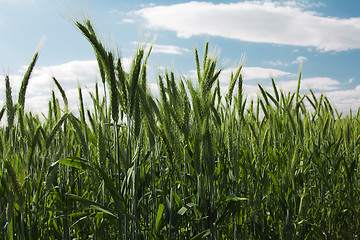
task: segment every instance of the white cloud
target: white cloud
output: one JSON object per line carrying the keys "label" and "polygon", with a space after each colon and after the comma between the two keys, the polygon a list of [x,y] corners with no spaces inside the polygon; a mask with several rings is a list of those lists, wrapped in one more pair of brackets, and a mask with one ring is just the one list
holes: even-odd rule
{"label": "white cloud", "polygon": [[48,103],[50,99],[50,95],[44,95],[46,96],[41,96],[27,97],[26,100],[26,110],[31,111],[36,114],[41,114],[47,115],[48,111]]}
{"label": "white cloud", "polygon": [[302,1],[296,0],[292,0],[290,1],[285,1],[284,4],[285,5],[293,7],[307,8],[320,7],[325,6],[325,4],[321,2],[315,2],[307,0],[300,0]]}
{"label": "white cloud", "polygon": [[177,47],[179,46],[167,45],[160,45],[154,44],[152,50],[153,53],[162,53],[171,54],[175,54],[179,55],[184,53],[185,52],[190,52],[190,50],[185,48]]}
{"label": "white cloud", "polygon": [[326,95],[328,98],[333,107],[335,107],[339,112],[348,113],[350,113],[349,112],[351,108],[353,112],[355,112],[359,109],[360,105],[360,84],[353,89],[347,90],[341,90],[337,91],[327,92]]}
{"label": "white cloud", "polygon": [[144,8],[147,7],[153,7],[157,5],[154,3],[149,3],[147,4],[140,4],[140,7]]}
{"label": "white cloud", "polygon": [[[47,105],[50,98],[51,92],[53,90],[58,93],[57,89],[52,78],[54,76],[68,95],[70,108],[78,106],[78,84],[80,85],[83,91],[83,96],[86,101],[84,101],[89,103],[90,99],[87,93],[94,88],[96,81],[101,82],[101,80],[98,69],[97,60],[90,60],[88,61],[73,61],[59,65],[36,68],[33,71],[27,88],[26,97],[26,102],[27,108],[35,111],[39,113],[47,110]],[[27,67],[23,66],[19,71],[19,74],[9,76],[12,89],[12,93],[13,99],[17,99],[17,94],[19,91],[22,79]],[[0,96],[0,101],[5,100],[5,91],[4,76],[0,76],[0,90],[2,93]],[[129,72],[130,69],[131,59],[123,57],[122,62],[125,71]]]}
{"label": "white cloud", "polygon": [[[43,114],[47,115],[48,111],[48,103],[51,99],[51,95],[44,95],[42,96],[35,96],[26,98],[26,110],[32,111],[34,113],[39,114]],[[72,88],[65,91],[69,104],[69,110],[75,114],[78,114],[79,99],[79,95],[78,88]],[[93,105],[92,100],[89,93],[95,94],[95,88],[88,88],[82,87],[81,91],[82,91],[83,102],[86,109],[93,109]],[[59,99],[61,107],[63,107],[63,103],[61,97],[61,96],[57,90],[55,90],[55,96]],[[102,97],[103,95],[103,90],[102,85],[99,85],[99,96]]]}
{"label": "white cloud", "polygon": [[288,63],[283,62],[279,60],[275,61],[266,61],[265,63],[275,66],[288,66]]}
{"label": "white cloud", "polygon": [[[316,97],[319,99],[321,93],[324,93],[329,100],[332,106],[337,109],[339,113],[348,114],[351,108],[354,113],[359,109],[360,105],[360,85],[358,85],[353,89],[348,89],[344,90],[340,88],[341,83],[338,81],[330,78],[322,77],[315,77],[313,78],[308,78],[302,79],[301,84],[301,89],[305,94],[309,94],[306,90],[312,89],[315,93]],[[295,92],[297,87],[297,79],[292,81],[284,81],[276,82],[278,90],[282,90],[286,92]],[[251,99],[256,99],[260,92],[258,86],[247,84],[246,85],[246,81],[243,85],[245,90],[245,95],[249,101],[248,100],[248,104]],[[262,85],[263,88],[271,93],[272,93],[273,89],[271,85]],[[222,94],[225,95],[228,90],[228,85],[222,87]],[[312,107],[308,103],[307,105],[312,112]],[[236,85],[234,92],[236,92],[237,87]]]}
{"label": "white cloud", "polygon": [[[246,81],[252,80],[269,79],[272,77],[276,78],[275,79],[280,77],[291,76],[292,74],[288,72],[286,72],[276,69],[257,67],[243,67],[241,71],[241,73],[243,76],[243,80]],[[232,72],[235,73],[237,69],[238,68],[227,68],[222,70],[219,79],[222,84],[227,85],[230,81]],[[197,79],[197,75],[196,70],[192,70],[184,77],[187,77],[193,79]]]}
{"label": "white cloud", "polygon": [[292,61],[292,64],[301,64],[308,60],[307,58],[303,56],[298,56],[296,60]]}
{"label": "white cloud", "polygon": [[[360,107],[360,85],[356,86],[354,89],[342,90],[335,88],[340,83],[335,80],[331,79],[321,78],[313,78],[309,79],[303,79],[301,83],[301,89],[306,92],[310,88],[315,91],[315,95],[319,100],[321,92],[328,98],[332,106],[337,109],[339,113],[348,114],[351,108],[354,114]],[[248,100],[247,103],[248,108],[251,100],[255,100],[261,94],[259,90],[258,86],[248,84],[244,83],[243,86],[245,91],[245,95]],[[277,82],[277,86],[278,90],[282,89],[280,90],[295,92],[297,87],[297,81],[292,81],[288,82]],[[224,86],[221,86],[221,92],[224,97],[227,93],[228,89],[228,85]],[[271,85],[262,85],[263,88],[273,94],[273,89]],[[305,104],[309,109],[309,111],[313,111],[312,107],[305,100]],[[322,84],[326,84],[326,89],[332,89],[334,90],[321,91],[324,90],[321,86]],[[237,86],[235,86],[234,93],[238,92],[237,91]],[[316,79],[320,79],[320,83],[317,83]]]}
{"label": "white cloud", "polygon": [[[308,89],[324,91],[337,90],[339,85],[341,84],[340,82],[331,78],[325,77],[314,77],[312,78],[305,78],[301,80],[301,89],[304,90]],[[292,91],[296,90],[298,82],[297,80],[294,80],[290,81],[282,81],[276,82],[279,87],[280,88],[286,91]]]}
{"label": "white cloud", "polygon": [[[288,76],[292,76],[292,74],[290,73],[275,69],[258,67],[243,67],[242,71],[241,69],[241,73],[243,76],[243,80],[245,81],[254,80],[269,79],[272,77],[276,78]],[[229,84],[231,77],[231,72],[235,73],[237,69],[238,68],[227,68],[222,70],[219,79],[222,84],[223,87],[225,87]],[[196,70],[192,70],[184,77],[187,77],[193,79],[197,79],[197,75]]]}
{"label": "white cloud", "polygon": [[[177,47],[179,46],[169,45],[165,45],[153,44],[152,47],[152,53],[156,53],[173,54],[180,55],[184,53],[185,52],[190,52],[190,50],[185,48]],[[150,47],[150,44],[148,44],[146,45],[147,51],[148,51]],[[137,44],[139,43],[133,42],[133,44]]]}
{"label": "white cloud", "polygon": [[74,61],[59,65],[43,67],[39,68],[35,68],[32,74],[32,78],[30,80],[27,91],[28,94],[33,95],[40,96],[49,93],[51,88],[53,88],[54,84],[52,78],[52,76],[56,78],[60,83],[65,90],[72,88],[76,88],[78,83],[83,86],[94,83],[97,78],[100,82],[100,77],[98,73],[98,66],[96,60],[91,60],[89,61]]}
{"label": "white cloud", "polygon": [[353,83],[354,79],[355,81],[355,78],[351,78],[348,80],[348,84],[349,82],[350,84]]}
{"label": "white cloud", "polygon": [[110,14],[125,14],[123,12],[115,8],[113,9],[111,9],[107,12]]}
{"label": "white cloud", "polygon": [[126,18],[125,19],[121,19],[123,20],[117,22],[117,24],[130,24],[135,22],[135,20],[134,19]]}
{"label": "white cloud", "polygon": [[[54,66],[42,67],[34,70],[28,86],[26,100],[27,109],[39,113],[47,114],[48,102],[50,98],[51,91],[55,89],[56,95],[60,98],[59,94],[52,80],[52,76],[55,76],[66,92],[70,104],[70,108],[76,112],[78,104],[78,92],[77,88],[79,83],[82,87],[85,106],[91,107],[92,103],[88,93],[94,92],[94,88],[96,79],[100,80],[96,60],[88,61],[74,61],[59,65]],[[346,90],[341,89],[341,83],[335,79],[324,77],[316,77],[312,78],[304,78],[301,82],[301,90],[311,89],[324,92],[334,106],[341,112],[347,113],[351,107],[355,111],[360,105],[360,85],[357,85],[354,89]],[[291,73],[269,68],[251,67],[243,67],[245,93],[249,99],[254,99],[259,91],[257,86],[251,84],[246,80],[261,79],[269,79],[271,75],[275,78],[282,77],[289,77],[293,76]],[[26,69],[25,67],[20,70],[18,75],[11,75],[10,77],[13,94],[13,98],[17,100],[17,93],[19,90],[23,74]],[[233,68],[228,68],[223,70],[220,76],[222,91],[225,96],[227,92],[231,72],[236,70]],[[290,81],[283,81],[277,82],[278,88],[287,91],[295,91],[297,86],[297,79]],[[5,95],[4,86],[4,76],[0,76],[0,104],[4,104]],[[157,84],[150,82],[149,87],[154,97],[159,97],[159,90]],[[131,60],[126,58],[123,61],[124,68],[129,72]],[[196,74],[194,70],[189,77],[196,78]],[[271,85],[265,85],[264,88],[271,91]],[[101,94],[103,91],[102,84],[99,84]]]}
{"label": "white cloud", "polygon": [[160,97],[160,91],[159,87],[157,83],[149,83],[148,85],[151,92],[152,96],[156,98]]}
{"label": "white cloud", "polygon": [[270,79],[270,77],[274,77],[275,79],[279,77],[287,76],[291,75],[291,73],[275,69],[268,68],[254,67],[244,67],[243,73],[244,75],[244,80],[263,79]]}
{"label": "white cloud", "polygon": [[147,26],[151,28],[170,30],[177,32],[177,36],[186,38],[197,35],[203,34],[228,38],[237,39],[243,41],[269,43],[314,47],[322,51],[340,51],[360,48],[360,18],[348,18],[324,17],[319,13],[312,11],[307,11],[300,5],[268,1],[246,1],[242,2],[225,4],[216,4],[208,2],[190,2],[165,6],[147,7],[131,13],[141,17],[147,22]]}
{"label": "white cloud", "polygon": [[[277,61],[265,61],[266,64],[269,64],[275,66],[287,66],[290,64],[285,62],[284,62],[280,60],[275,60]],[[308,60],[309,59],[303,56],[299,56],[295,59],[297,60],[291,61],[291,64],[301,64]]]}

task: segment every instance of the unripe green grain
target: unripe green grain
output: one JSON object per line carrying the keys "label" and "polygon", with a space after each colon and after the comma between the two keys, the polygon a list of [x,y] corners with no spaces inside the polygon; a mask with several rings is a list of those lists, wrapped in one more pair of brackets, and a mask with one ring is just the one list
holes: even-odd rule
{"label": "unripe green grain", "polygon": [[10,161],[6,159],[5,161],[4,159],[4,166],[7,171],[7,175],[9,179],[13,190],[18,200],[19,206],[22,207],[24,203],[24,194],[20,183],[18,179],[15,171]]}

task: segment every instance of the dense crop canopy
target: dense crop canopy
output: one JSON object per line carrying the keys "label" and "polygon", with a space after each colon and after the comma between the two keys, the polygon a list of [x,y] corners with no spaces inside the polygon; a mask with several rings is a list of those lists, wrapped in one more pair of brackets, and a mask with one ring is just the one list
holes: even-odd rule
{"label": "dense crop canopy", "polygon": [[[135,55],[130,72],[124,71],[119,55],[107,50],[97,37],[89,21],[75,23],[94,48],[105,93],[99,94],[98,84],[94,82],[96,91],[92,94],[93,110],[85,110],[81,88],[79,87],[79,115],[69,112],[67,96],[61,85],[61,79],[53,79],[63,100],[57,99],[53,91],[47,116],[43,119],[24,110],[26,88],[38,56],[37,52],[24,77],[17,102],[13,101],[9,77],[5,77],[6,103],[0,112],[0,167],[0,239],[227,239],[356,239],[360,237],[360,182],[359,165],[360,143],[360,112],[343,117],[331,106],[326,96],[304,95],[300,94],[301,74],[296,93],[279,91],[273,79],[273,92],[259,86],[259,97],[247,103],[242,81],[241,66],[231,75],[229,90],[225,97],[221,95],[219,80],[221,69],[217,69],[217,57],[210,56],[206,45],[202,62],[198,50],[195,50],[196,81],[177,76],[168,70],[158,76],[159,98],[153,97],[147,84],[146,67],[149,54],[140,48]],[[62,110],[60,101],[64,102]]]}

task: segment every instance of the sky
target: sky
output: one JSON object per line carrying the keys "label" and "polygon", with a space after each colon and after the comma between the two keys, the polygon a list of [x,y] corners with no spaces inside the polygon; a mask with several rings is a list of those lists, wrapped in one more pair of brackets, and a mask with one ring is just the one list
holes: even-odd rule
{"label": "sky", "polygon": [[46,113],[48,100],[52,90],[56,90],[52,77],[56,78],[65,90],[70,101],[75,109],[78,104],[78,85],[82,87],[87,106],[92,107],[88,92],[94,91],[95,82],[100,80],[94,52],[91,46],[74,25],[73,21],[89,18],[103,42],[109,49],[118,50],[127,70],[138,46],[154,43],[148,65],[149,86],[154,96],[158,95],[157,76],[167,70],[174,71],[178,77],[193,78],[195,68],[194,49],[197,48],[202,55],[206,41],[209,41],[212,55],[219,54],[218,66],[223,69],[220,79],[222,91],[226,94],[231,72],[240,64],[244,66],[243,71],[245,92],[249,99],[254,99],[259,92],[258,83],[271,92],[271,76],[275,79],[278,87],[286,91],[295,91],[300,67],[302,65],[302,93],[308,93],[311,88],[318,96],[323,92],[339,112],[348,113],[351,109],[355,113],[360,106],[360,0],[297,0],[219,1],[170,1],[156,0],[152,1],[94,0],[0,0],[0,106],[4,106],[5,92],[4,76],[9,74],[15,100],[22,78],[35,52],[40,50],[40,56],[28,86],[26,100],[27,109],[32,111]]}

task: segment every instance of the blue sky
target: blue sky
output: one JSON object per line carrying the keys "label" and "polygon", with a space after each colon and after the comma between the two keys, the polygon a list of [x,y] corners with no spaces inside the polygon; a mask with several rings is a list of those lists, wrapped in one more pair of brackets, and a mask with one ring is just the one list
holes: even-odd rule
{"label": "blue sky", "polygon": [[286,90],[294,90],[300,65],[303,64],[302,73],[302,88],[305,93],[309,87],[319,94],[324,92],[338,110],[347,113],[351,107],[355,112],[360,106],[360,69],[358,65],[360,58],[360,2],[356,0],[328,0],[312,1],[308,0],[226,1],[129,1],[115,0],[101,1],[89,0],[85,1],[35,0],[0,0],[0,105],[4,104],[4,75],[9,74],[14,92],[19,88],[24,69],[30,62],[33,55],[41,44],[40,57],[28,88],[27,103],[29,109],[45,112],[51,90],[55,88],[50,76],[55,76],[66,90],[75,107],[77,103],[77,85],[81,85],[85,91],[93,91],[95,82],[98,77],[95,58],[91,46],[71,22],[84,16],[90,18],[103,41],[110,48],[119,49],[125,65],[129,63],[136,50],[137,42],[152,42],[155,38],[155,45],[149,61],[149,76],[151,90],[157,95],[156,75],[162,72],[165,67],[187,77],[193,76],[195,67],[194,58],[194,47],[202,52],[205,42],[209,40],[211,48],[220,51],[219,64],[223,69],[221,80],[222,91],[226,92],[231,70],[243,59],[246,92],[249,98],[255,98],[257,93],[257,84],[261,83],[265,87],[270,87],[270,76],[274,77],[279,86]]}

